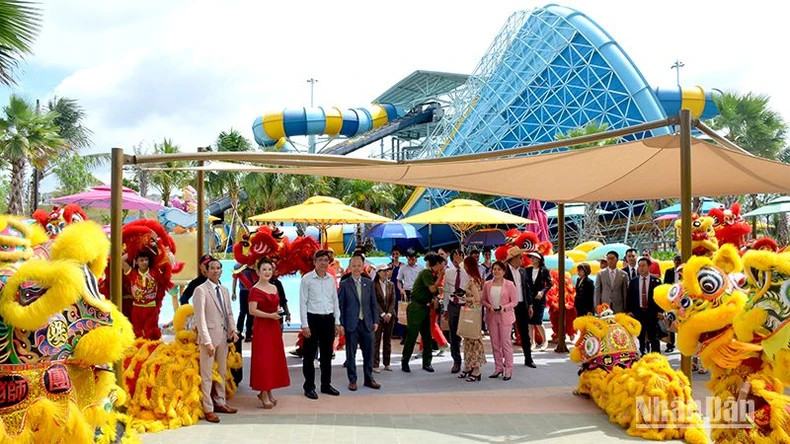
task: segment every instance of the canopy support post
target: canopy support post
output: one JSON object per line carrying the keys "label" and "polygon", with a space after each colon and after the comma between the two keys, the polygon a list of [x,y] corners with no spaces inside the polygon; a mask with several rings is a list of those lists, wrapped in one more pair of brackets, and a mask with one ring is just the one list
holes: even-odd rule
{"label": "canopy support post", "polygon": [[[110,299],[120,312],[122,308],[122,267],[121,263],[123,251],[122,243],[123,203],[122,199],[123,183],[123,168],[125,160],[123,148],[111,148],[111,193],[110,224],[111,228],[110,239],[111,243],[110,258]],[[122,362],[118,361],[114,366],[116,381],[123,388],[123,373]]]}
{"label": "canopy support post", "polygon": [[[681,109],[680,114],[680,158],[681,192],[681,221],[683,228],[681,231],[681,255],[683,263],[687,262],[692,254],[691,223],[692,225],[692,187],[691,142],[691,117],[689,109]],[[686,375],[691,385],[691,356],[681,355],[681,372]]]}
{"label": "canopy support post", "polygon": [[[203,255],[205,251],[205,213],[206,209],[205,202],[205,192],[204,188],[205,172],[202,170],[198,170],[197,173],[196,183],[197,201],[197,255],[196,262],[200,265],[200,259]],[[198,152],[204,152],[207,150],[203,147],[198,147]],[[197,162],[199,167],[204,165],[204,161],[201,160]]]}
{"label": "canopy support post", "polygon": [[565,251],[566,247],[565,242],[565,207],[564,203],[557,203],[558,215],[558,283],[557,281],[558,289],[559,315],[558,328],[560,332],[555,332],[557,339],[557,345],[555,349],[555,353],[569,353],[566,343],[565,326],[565,318],[566,314],[565,303],[566,299],[565,286]]}

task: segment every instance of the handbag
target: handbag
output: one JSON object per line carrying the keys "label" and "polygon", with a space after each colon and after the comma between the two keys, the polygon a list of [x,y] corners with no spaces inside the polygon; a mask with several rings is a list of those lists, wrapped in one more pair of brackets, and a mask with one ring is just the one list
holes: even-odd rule
{"label": "handbag", "polygon": [[407,325],[407,313],[409,301],[398,301],[397,308],[397,323],[403,325]]}
{"label": "handbag", "polygon": [[457,335],[463,338],[470,339],[482,339],[482,312],[481,308],[477,307],[472,308],[468,307],[461,307],[457,331]]}

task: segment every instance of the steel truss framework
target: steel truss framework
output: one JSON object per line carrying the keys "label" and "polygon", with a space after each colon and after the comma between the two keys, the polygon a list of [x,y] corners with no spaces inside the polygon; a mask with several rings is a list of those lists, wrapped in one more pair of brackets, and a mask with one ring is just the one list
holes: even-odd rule
{"label": "steel truss framework", "polygon": [[[417,157],[447,156],[505,149],[555,140],[558,135],[594,121],[615,129],[665,117],[664,112],[645,80],[619,45],[593,21],[575,10],[555,5],[512,14],[466,83],[454,92],[443,119],[424,143],[424,147]],[[646,202],[604,202],[600,207],[613,213],[601,217],[602,230],[607,241],[624,241],[635,245],[652,244],[660,240],[660,232],[646,211]],[[499,197],[486,204],[518,215],[527,216],[528,201]],[[549,171],[535,180],[571,180],[585,171]],[[457,193],[443,190],[427,190],[434,206],[450,201]],[[632,139],[667,133],[664,129],[628,137]],[[574,220],[565,219],[572,233],[579,231]],[[557,220],[552,218],[550,227],[556,236]],[[547,210],[553,203],[543,203]]]}

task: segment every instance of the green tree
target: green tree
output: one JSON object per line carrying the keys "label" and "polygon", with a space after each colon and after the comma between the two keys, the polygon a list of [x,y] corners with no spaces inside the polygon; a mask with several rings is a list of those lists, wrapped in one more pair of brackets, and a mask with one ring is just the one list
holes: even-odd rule
{"label": "green tree", "polygon": [[[212,195],[216,197],[223,196],[229,196],[231,203],[231,233],[236,233],[235,228],[240,221],[239,210],[239,201],[241,189],[240,185],[243,181],[244,174],[236,171],[207,171],[206,176],[206,183],[207,191]],[[215,143],[212,149],[219,152],[240,152],[253,150],[254,148],[251,142],[235,129],[231,129],[228,131],[223,131],[219,134]],[[229,243],[234,236],[229,236]]]}
{"label": "green tree", "polygon": [[6,214],[7,212],[8,198],[7,198],[10,192],[10,184],[8,178],[4,176],[0,176],[0,214]]}
{"label": "green tree", "polygon": [[15,84],[14,71],[18,66],[19,62],[24,56],[32,53],[32,45],[40,30],[42,19],[41,11],[34,2],[15,0],[0,0],[0,83],[9,86]]}
{"label": "green tree", "polygon": [[[164,206],[169,206],[173,192],[182,188],[188,184],[191,178],[189,172],[184,170],[158,170],[150,172],[150,184],[161,193],[161,198]],[[180,152],[180,147],[173,143],[171,139],[165,138],[162,143],[154,144],[154,154],[172,154]],[[164,168],[176,168],[184,166],[185,162],[167,162],[161,165]]]}
{"label": "green tree", "polygon": [[753,154],[770,159],[775,159],[785,145],[785,138],[787,131],[787,126],[778,112],[769,107],[769,95],[750,93],[741,94],[733,91],[727,91],[714,99],[720,114],[712,120],[712,128],[726,133],[724,137]]}
{"label": "green tree", "polygon": [[61,157],[54,167],[54,173],[58,178],[60,185],[55,194],[61,196],[73,194],[85,191],[92,186],[101,185],[101,183],[89,170],[89,159],[73,152],[65,156]]}
{"label": "green tree", "polygon": [[57,116],[54,112],[37,113],[31,104],[17,95],[11,95],[0,119],[0,153],[11,165],[11,187],[9,199],[8,211],[13,214],[23,214],[23,203],[25,172],[28,162],[39,168],[43,167],[56,156],[63,155],[63,151],[69,149],[68,144],[58,135],[58,128],[54,121]]}
{"label": "green tree", "polygon": [[[600,206],[600,202],[591,202],[585,204],[585,212],[584,217],[579,235],[580,240],[587,241],[591,240],[604,241],[605,238],[602,233],[598,212]],[[572,129],[563,134],[558,134],[555,136],[556,140],[564,140],[589,135],[598,134],[604,132],[608,129],[608,124],[604,123],[600,124],[594,120],[581,127]],[[616,144],[618,140],[617,138],[604,139],[604,140],[577,145],[569,148],[573,150]],[[559,222],[564,224],[564,221]]]}

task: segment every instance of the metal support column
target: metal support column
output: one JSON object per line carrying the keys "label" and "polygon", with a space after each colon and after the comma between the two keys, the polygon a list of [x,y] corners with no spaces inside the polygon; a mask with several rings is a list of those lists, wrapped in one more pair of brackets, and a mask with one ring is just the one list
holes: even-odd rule
{"label": "metal support column", "polygon": [[[122,148],[112,148],[111,153],[111,196],[110,219],[111,232],[110,237],[111,244],[110,259],[110,299],[120,312],[122,308],[122,272],[121,257],[123,253],[122,239],[123,207],[122,201],[124,153]],[[114,367],[117,383],[122,385],[123,375],[122,362],[118,361]]]}
{"label": "metal support column", "polygon": [[[681,201],[681,221],[683,228],[681,231],[681,250],[682,260],[685,264],[692,255],[692,241],[691,236],[692,214],[692,187],[691,148],[691,118],[690,111],[683,108],[680,112],[680,149]],[[691,357],[687,356],[681,356],[681,370],[689,379],[691,384]]]}
{"label": "metal support column", "polygon": [[[205,200],[205,192],[204,188],[205,172],[201,170],[197,170],[197,177],[196,189],[197,195],[197,246],[197,258],[196,262],[199,264],[200,257],[205,253],[205,213],[206,209]],[[203,147],[198,147],[198,152],[204,152],[208,150]],[[201,161],[197,161],[198,166],[203,166],[205,162]]]}
{"label": "metal support column", "polygon": [[565,305],[565,300],[566,296],[564,283],[565,275],[565,251],[566,247],[565,242],[565,210],[564,203],[557,203],[558,231],[558,276],[559,282],[557,283],[558,287],[559,316],[558,327],[559,331],[555,333],[557,337],[557,345],[554,352],[561,353],[569,353],[565,340],[566,338],[565,331],[565,318],[566,314]]}

